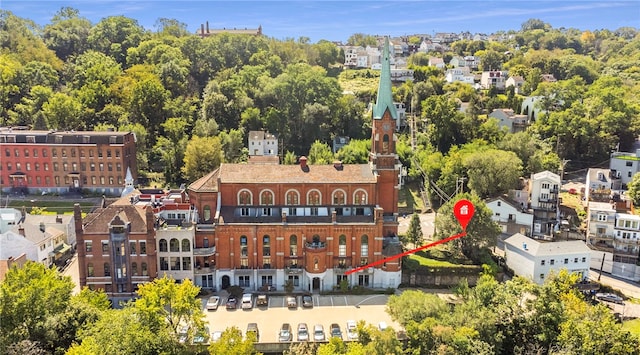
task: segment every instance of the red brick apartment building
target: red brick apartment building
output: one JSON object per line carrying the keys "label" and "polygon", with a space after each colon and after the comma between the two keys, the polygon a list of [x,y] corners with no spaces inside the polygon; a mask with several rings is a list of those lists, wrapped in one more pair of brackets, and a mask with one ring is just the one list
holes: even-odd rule
{"label": "red brick apartment building", "polygon": [[248,290],[274,289],[281,290],[288,281],[299,291],[331,290],[345,280],[352,286],[381,287],[397,287],[401,279],[400,258],[346,276],[348,270],[401,252],[401,246],[397,238],[398,196],[401,166],[396,153],[395,125],[398,114],[392,100],[388,43],[383,52],[383,63],[377,100],[372,113],[372,147],[368,164],[308,165],[305,157],[301,157],[299,165],[261,164],[225,164],[188,186],[186,191],[154,192],[135,191],[109,206],[100,209],[82,221],[78,211],[76,220],[81,285],[104,288],[112,299],[130,297],[137,284],[165,274],[179,280],[190,278],[200,287],[220,289],[236,284]]}
{"label": "red brick apartment building", "polygon": [[65,193],[84,189],[108,195],[121,195],[127,170],[130,169],[133,179],[137,178],[135,135],[131,132],[43,131],[9,128],[0,128],[0,185],[4,193],[39,193],[43,192],[54,193]]}

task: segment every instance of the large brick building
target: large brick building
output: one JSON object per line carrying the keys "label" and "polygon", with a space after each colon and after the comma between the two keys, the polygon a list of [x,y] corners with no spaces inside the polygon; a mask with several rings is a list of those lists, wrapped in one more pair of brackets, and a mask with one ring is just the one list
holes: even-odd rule
{"label": "large brick building", "polygon": [[137,178],[135,134],[128,132],[43,131],[8,128],[0,128],[0,185],[3,192],[36,193],[46,192],[57,193],[86,190],[111,195],[119,195],[124,187],[124,179],[129,168],[133,178]]}
{"label": "large brick building", "polygon": [[213,279],[216,287],[239,285],[253,290],[269,286],[280,288],[289,280],[297,290],[329,290],[345,279],[352,285],[375,287],[397,287],[400,282],[400,259],[350,275],[345,274],[349,269],[375,261],[398,252],[397,231],[397,212],[400,166],[395,147],[396,142],[395,129],[397,114],[392,98],[388,47],[385,46],[377,101],[372,114],[372,147],[369,164],[358,164],[308,165],[305,157],[300,157],[300,165],[234,164],[222,164],[219,168],[190,185],[188,191],[190,202],[199,212],[199,224],[195,234],[196,249],[214,243],[215,249],[210,256],[196,257],[196,262],[214,261]]}

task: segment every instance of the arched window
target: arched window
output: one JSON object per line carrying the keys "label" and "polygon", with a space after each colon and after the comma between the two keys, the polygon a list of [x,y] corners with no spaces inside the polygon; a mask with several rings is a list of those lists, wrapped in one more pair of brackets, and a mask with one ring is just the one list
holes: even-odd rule
{"label": "arched window", "polygon": [[111,276],[111,272],[110,265],[109,263],[104,263],[104,276]]}
{"label": "arched window", "polygon": [[333,192],[333,204],[336,205],[344,205],[345,203],[345,192],[342,190],[337,190]]}
{"label": "arched window", "polygon": [[183,252],[188,251],[190,251],[190,241],[187,239],[183,239],[181,243],[182,243],[182,250]]}
{"label": "arched window", "polygon": [[297,254],[297,236],[295,235],[291,235],[290,238],[290,256],[296,256]]}
{"label": "arched window", "polygon": [[298,191],[294,190],[291,190],[286,193],[286,204],[289,205],[299,205],[300,201],[299,195]]}
{"label": "arched window", "polygon": [[307,195],[307,204],[310,205],[320,205],[322,201],[321,200],[321,193],[317,190],[310,190]]}
{"label": "arched window", "polygon": [[248,255],[247,237],[245,236],[241,236],[240,239],[240,246],[241,256],[243,257],[247,257]]}
{"label": "arched window", "polygon": [[88,263],[87,266],[87,276],[89,277],[93,277],[94,275],[94,268],[93,263]]}
{"label": "arched window", "polygon": [[314,259],[314,270],[318,270],[319,268],[319,260],[316,256]]}
{"label": "arched window", "polygon": [[147,263],[143,262],[142,264],[141,262],[141,266],[142,276],[148,276],[148,272]]}
{"label": "arched window", "polygon": [[138,269],[137,264],[136,262],[132,262],[131,266],[132,272],[132,276],[138,276]]}
{"label": "arched window", "polygon": [[252,196],[250,191],[246,190],[241,190],[238,194],[238,204],[241,205],[251,205],[252,203]]}
{"label": "arched window", "polygon": [[383,137],[383,145],[382,147],[383,153],[389,153],[389,135],[385,134]]}
{"label": "arched window", "polygon": [[316,234],[314,235],[313,235],[312,239],[312,243],[316,245],[320,244],[320,236]]}
{"label": "arched window", "polygon": [[203,209],[203,220],[206,221],[210,221],[211,219],[211,209],[209,205],[205,205]]}
{"label": "arched window", "polygon": [[363,265],[367,263],[368,263],[368,236],[364,234],[361,238],[361,264]]}
{"label": "arched window", "polygon": [[263,190],[260,194],[260,205],[273,205],[274,203],[274,199],[273,192],[268,190]]}
{"label": "arched window", "polygon": [[159,242],[159,251],[162,252],[167,252],[168,250],[168,244],[166,240],[167,239],[160,239]]}
{"label": "arched window", "polygon": [[179,252],[179,243],[178,239],[174,238],[172,238],[169,243],[170,251],[171,252]]}
{"label": "arched window", "polygon": [[353,204],[356,205],[366,205],[368,197],[366,191],[359,189],[354,192],[354,199]]}
{"label": "arched window", "polygon": [[339,256],[342,257],[346,257],[346,252],[347,248],[346,243],[346,236],[344,235],[340,235],[339,238]]}

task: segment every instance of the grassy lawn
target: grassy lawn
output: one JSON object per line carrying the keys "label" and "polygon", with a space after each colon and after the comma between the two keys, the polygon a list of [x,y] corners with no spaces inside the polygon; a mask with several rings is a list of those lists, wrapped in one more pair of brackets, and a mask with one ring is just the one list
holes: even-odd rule
{"label": "grassy lawn", "polygon": [[635,335],[640,336],[640,318],[638,319],[631,320],[629,321],[625,321],[623,324],[623,328],[628,331]]}
{"label": "grassy lawn", "polygon": [[27,212],[30,213],[32,207],[36,207],[45,209],[43,214],[73,214],[73,207],[75,203],[79,203],[83,212],[85,213],[90,211],[95,206],[95,202],[90,200],[80,200],[76,201],[60,200],[11,200],[7,206],[20,210],[23,206],[26,207]]}
{"label": "grassy lawn", "polygon": [[399,200],[398,205],[401,211],[410,213],[417,210],[424,211],[424,205],[420,195],[419,183],[412,182],[403,186],[399,193]]}
{"label": "grassy lawn", "polygon": [[[409,259],[417,261],[421,266],[432,267],[459,267],[459,264],[455,264],[448,261],[433,259],[425,257],[423,253],[417,253],[409,256]],[[423,254],[419,256],[418,254]]]}

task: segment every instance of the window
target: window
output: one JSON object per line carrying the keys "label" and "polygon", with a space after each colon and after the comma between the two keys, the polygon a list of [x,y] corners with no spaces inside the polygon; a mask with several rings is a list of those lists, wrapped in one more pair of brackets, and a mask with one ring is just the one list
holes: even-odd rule
{"label": "window", "polygon": [[112,154],[111,155],[111,150],[107,150],[107,158],[111,158]]}
{"label": "window", "polygon": [[38,151],[39,150],[35,149],[33,151],[33,157],[38,157]]}
{"label": "window", "polygon": [[545,265],[545,260],[541,260],[540,265],[543,266]]}
{"label": "window", "polygon": [[120,150],[115,150],[115,157],[118,158],[120,157]]}
{"label": "window", "polygon": [[290,238],[290,256],[296,256],[297,254],[297,236],[293,235],[291,235]]}
{"label": "window", "polygon": [[24,150],[24,155],[25,157],[29,157],[29,150],[27,149]]}
{"label": "window", "polygon": [[383,137],[383,141],[382,150],[383,153],[388,153],[389,151],[389,135],[385,134]]}
{"label": "window", "polygon": [[286,204],[289,205],[299,205],[299,194],[297,191],[293,190],[286,192]]}
{"label": "window", "polygon": [[361,255],[360,261],[360,265],[364,265],[368,263],[368,236],[365,235],[361,237],[361,250],[360,257]]}
{"label": "window", "polygon": [[171,256],[170,261],[171,270],[180,270],[180,258],[178,257],[172,257]]}
{"label": "window", "polygon": [[540,279],[544,279],[545,275],[546,274],[542,273],[538,276],[540,276]]}
{"label": "window", "polygon": [[31,164],[30,163],[26,163],[26,170],[29,171],[31,170]]}
{"label": "window", "polygon": [[550,265],[554,265],[555,264],[555,260],[553,259],[550,260]]}
{"label": "window", "polygon": [[238,204],[246,206],[247,205],[251,205],[252,203],[252,198],[251,193],[247,190],[243,190],[239,192],[238,197]]}
{"label": "window", "polygon": [[63,157],[67,157],[66,149],[61,149],[61,156]]}
{"label": "window", "polygon": [[[144,241],[140,241],[140,254],[145,255],[146,255],[146,242]],[[145,265],[146,267],[146,264],[142,264]]]}
{"label": "window", "polygon": [[191,270],[191,258],[189,257],[183,257],[182,260],[182,270]]}
{"label": "window", "polygon": [[9,157],[11,156],[10,149],[5,149],[5,154],[8,158]]}
{"label": "window", "polygon": [[274,203],[274,201],[273,192],[266,190],[264,191],[262,191],[260,195],[260,205],[273,205]]}
{"label": "window", "polygon": [[188,251],[186,252],[190,251],[190,241],[187,239],[183,239],[181,243],[182,243],[182,250],[183,252]]}
{"label": "window", "polygon": [[295,287],[296,287],[300,286],[299,277],[300,276],[295,275],[291,275],[289,276],[288,277],[288,281]]}
{"label": "window", "polygon": [[353,203],[356,205],[363,205],[367,204],[367,193],[363,190],[356,190],[354,194],[354,199]]}
{"label": "window", "polygon": [[358,280],[358,284],[359,286],[368,287],[369,285],[369,275],[359,275]]}
{"label": "window", "polygon": [[341,257],[346,257],[347,246],[346,245],[346,236],[344,235],[340,235],[339,238],[339,244],[338,255]]}
{"label": "window", "polygon": [[143,262],[144,263],[141,263],[142,276],[148,276],[148,274],[147,263]]}
{"label": "window", "polygon": [[338,190],[333,193],[333,204],[336,205],[344,205],[345,203],[345,195],[344,191]]}
{"label": "window", "polygon": [[307,204],[310,205],[320,205],[321,203],[321,196],[319,191],[317,190],[312,190],[308,192],[307,197]]}
{"label": "window", "polygon": [[239,276],[238,279],[238,283],[240,287],[250,287],[250,276]]}
{"label": "window", "polygon": [[241,236],[240,239],[240,251],[241,257],[247,257],[248,255],[247,237],[245,236]]}
{"label": "window", "polygon": [[52,157],[57,157],[57,149],[53,148],[51,151],[52,153]]}
{"label": "window", "polygon": [[174,238],[172,238],[169,243],[170,252],[178,252],[180,251],[180,247],[178,239]]}
{"label": "window", "polygon": [[247,269],[248,267],[248,259],[246,258],[241,258],[240,261],[240,268],[243,269]]}
{"label": "window", "polygon": [[264,235],[266,236],[263,236],[263,256],[270,256],[270,238],[268,235]]}
{"label": "window", "polygon": [[569,259],[567,258],[564,259],[564,264],[568,264]]}
{"label": "window", "polygon": [[203,209],[203,217],[204,221],[210,221],[211,219],[211,209],[209,205],[205,205]]}
{"label": "window", "polygon": [[166,257],[160,257],[160,270],[163,271],[167,271],[169,269],[168,264],[168,258]]}
{"label": "window", "polygon": [[94,276],[94,268],[93,263],[88,263],[87,266],[87,276],[92,277]]}
{"label": "window", "polygon": [[341,285],[341,284],[343,281],[348,283],[348,277],[345,275],[337,275],[336,282],[337,285]]}
{"label": "window", "polygon": [[109,254],[109,243],[106,241],[102,241],[102,254]]}
{"label": "window", "polygon": [[112,163],[108,163],[108,170],[109,172],[113,171],[113,165]]}
{"label": "window", "polygon": [[549,189],[550,185],[549,183],[542,183],[541,186],[542,189]]}
{"label": "window", "polygon": [[264,286],[272,286],[273,284],[273,276],[269,275],[263,275],[261,278],[261,285]]}
{"label": "window", "polygon": [[40,170],[40,165],[39,163],[35,163],[34,167],[35,169],[33,170],[38,171]]}
{"label": "window", "polygon": [[109,263],[104,263],[104,276],[111,276],[111,272]]}
{"label": "window", "polygon": [[49,166],[48,163],[44,163],[43,167],[44,165],[44,170],[47,171],[49,170]]}
{"label": "window", "polygon": [[136,262],[132,262],[131,267],[132,272],[132,276],[138,276],[138,269],[137,264]]}
{"label": "window", "polygon": [[19,157],[19,149],[15,149],[14,152],[15,157]]}
{"label": "window", "polygon": [[136,242],[134,241],[130,241],[130,255],[136,255]]}
{"label": "window", "polygon": [[632,167],[633,165],[634,164],[630,161],[627,161],[626,164],[627,167]]}
{"label": "window", "polygon": [[85,249],[86,253],[91,253],[92,251],[92,241],[85,241]]}
{"label": "window", "polygon": [[582,257],[581,261],[582,259],[582,262],[586,262],[586,257]]}
{"label": "window", "polygon": [[7,163],[7,170],[10,171],[12,170],[12,164],[11,163]]}
{"label": "window", "polygon": [[607,220],[607,218],[606,214],[598,213],[597,216],[597,221],[604,222],[608,221]]}

